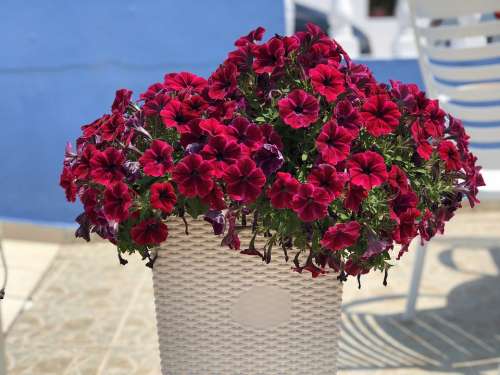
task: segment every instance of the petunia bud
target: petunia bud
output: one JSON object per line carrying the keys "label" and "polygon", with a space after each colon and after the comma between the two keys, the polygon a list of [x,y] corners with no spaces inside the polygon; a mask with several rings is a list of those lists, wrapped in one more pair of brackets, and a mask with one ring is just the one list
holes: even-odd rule
{"label": "petunia bud", "polygon": [[254,154],[254,158],[256,165],[262,169],[266,176],[268,176],[274,173],[280,169],[284,165],[284,160],[283,156],[277,146],[273,144],[266,143],[261,146]]}

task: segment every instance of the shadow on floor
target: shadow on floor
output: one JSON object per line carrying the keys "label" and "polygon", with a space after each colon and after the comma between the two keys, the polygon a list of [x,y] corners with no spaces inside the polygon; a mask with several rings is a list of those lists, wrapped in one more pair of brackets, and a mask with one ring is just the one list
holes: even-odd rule
{"label": "shadow on floor", "polygon": [[[431,372],[435,371],[473,375],[478,375],[485,371],[493,371],[500,367],[500,276],[489,276],[481,275],[478,279],[461,284],[451,291],[447,297],[446,308],[420,310],[412,321],[405,321],[401,314],[387,315],[380,315],[349,312],[349,305],[347,305],[342,324],[342,336],[339,360],[340,368],[348,370],[401,369],[414,367]],[[441,262],[457,271],[461,272],[451,260],[451,250],[446,250],[440,258]],[[500,249],[496,248],[489,251],[498,269],[500,270]],[[363,301],[369,303],[376,301],[372,299]],[[401,298],[404,296],[393,296],[393,298]],[[357,300],[356,304],[364,302]]]}

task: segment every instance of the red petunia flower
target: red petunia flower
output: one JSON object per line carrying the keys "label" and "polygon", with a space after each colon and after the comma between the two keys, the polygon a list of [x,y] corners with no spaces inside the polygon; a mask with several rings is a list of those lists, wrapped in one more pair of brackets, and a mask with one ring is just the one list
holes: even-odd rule
{"label": "red petunia flower", "polygon": [[148,100],[152,99],[158,95],[159,94],[165,91],[165,87],[163,83],[158,82],[149,86],[147,90],[144,93],[140,94],[140,98],[144,100]]}
{"label": "red petunia flower", "polygon": [[308,182],[319,188],[323,188],[330,196],[330,201],[332,201],[342,193],[345,184],[349,177],[344,173],[338,173],[334,167],[328,164],[320,164],[320,165],[312,169],[308,177]]}
{"label": "red petunia flower", "polygon": [[326,162],[334,165],[341,161],[345,160],[349,156],[351,142],[355,138],[355,134],[347,129],[337,125],[334,121],[328,121],[323,127],[316,140],[316,146],[321,155],[322,159]]}
{"label": "red petunia flower", "polygon": [[170,171],[173,166],[173,162],[172,155],[173,149],[169,144],[164,141],[158,140],[154,140],[149,147],[140,158],[139,161],[144,170],[144,173],[149,176],[159,177],[163,176]]}
{"label": "red petunia flower", "polygon": [[266,180],[265,176],[261,169],[256,167],[255,162],[250,159],[246,158],[244,159],[240,159],[237,163],[230,166],[226,169],[223,177],[227,187],[227,192],[232,199],[246,203],[252,203],[260,195],[262,187],[265,184]]}
{"label": "red petunia flower", "polygon": [[74,202],[76,198],[77,188],[75,181],[75,176],[72,171],[70,167],[64,167],[60,176],[60,185],[65,191],[66,199],[70,202]]}
{"label": "red petunia flower", "polygon": [[417,120],[412,123],[410,130],[411,130],[412,137],[415,142],[416,146],[416,150],[419,156],[425,160],[429,160],[434,150],[428,140],[429,137],[425,130],[423,126],[421,126],[420,122],[421,121]]}
{"label": "red petunia flower", "polygon": [[280,116],[284,123],[294,128],[298,128],[307,127],[318,119],[319,107],[319,103],[315,97],[300,89],[295,89],[289,93],[286,97],[279,100],[278,104]]}
{"label": "red petunia flower", "polygon": [[292,203],[292,207],[302,221],[309,222],[325,217],[327,214],[327,208],[330,201],[330,196],[324,189],[316,187],[309,183],[299,185],[297,193],[293,196]]}
{"label": "red petunia flower", "polygon": [[262,38],[265,32],[265,28],[261,27],[257,27],[257,28],[251,31],[245,36],[240,37],[235,43],[235,46],[241,47],[247,45],[247,44],[262,40]]}
{"label": "red petunia flower", "polygon": [[462,168],[462,164],[461,160],[460,155],[454,143],[450,141],[446,140],[447,141],[442,141],[439,145],[438,150],[440,157],[444,162],[447,170],[459,170]]}
{"label": "red petunia flower", "polygon": [[439,138],[443,136],[445,128],[445,117],[446,113],[439,107],[439,100],[429,100],[423,111],[423,123],[425,130],[430,137]]}
{"label": "red petunia flower", "polygon": [[415,208],[411,208],[403,212],[399,217],[399,222],[392,234],[392,236],[395,242],[405,245],[410,243],[411,240],[417,235],[418,227],[416,220],[420,215],[420,211]]}
{"label": "red petunia flower", "polygon": [[204,111],[208,108],[208,103],[204,100],[202,96],[198,95],[190,95],[187,99],[186,97],[182,103],[185,111],[186,112],[192,114],[192,115],[197,117],[201,116]]}
{"label": "red petunia flower", "polygon": [[389,172],[388,177],[388,182],[391,187],[394,191],[403,192],[407,192],[410,187],[409,184],[408,178],[404,171],[396,165],[394,164]]}
{"label": "red petunia flower", "polygon": [[357,136],[360,128],[362,124],[361,117],[357,109],[353,106],[349,100],[345,99],[336,103],[334,110],[334,117],[336,121],[337,125],[344,127],[351,131],[353,135]]}
{"label": "red petunia flower", "polygon": [[358,212],[361,204],[363,200],[367,198],[369,192],[362,187],[350,184],[348,189],[346,197],[344,201],[344,207],[354,212]]}
{"label": "red petunia flower", "polygon": [[143,107],[143,111],[144,115],[148,117],[159,116],[164,107],[171,101],[171,96],[165,93],[161,93],[156,95],[152,98],[145,101],[145,103]]}
{"label": "red petunia flower", "polygon": [[173,210],[177,201],[175,191],[173,187],[170,183],[166,182],[156,182],[151,185],[150,192],[151,192],[150,199],[151,206],[156,209],[158,209],[167,214],[170,214]]}
{"label": "red petunia flower", "polygon": [[164,86],[169,89],[177,91],[184,91],[191,92],[202,93],[204,89],[207,85],[207,81],[203,78],[191,73],[187,72],[182,72],[178,73],[173,73],[165,75],[164,82]]}
{"label": "red petunia flower", "polygon": [[153,218],[151,218],[142,221],[138,224],[132,227],[130,234],[133,241],[137,244],[141,246],[158,245],[166,240],[168,236],[168,228],[165,224],[158,220]]}
{"label": "red petunia flower", "polygon": [[227,133],[228,129],[229,128],[215,119],[211,118],[207,119],[204,119],[199,122],[199,127],[201,131],[204,136],[209,138],[221,135],[225,136]]}
{"label": "red petunia flower", "polygon": [[345,249],[355,244],[360,236],[360,224],[355,221],[350,221],[350,222],[338,224],[329,227],[325,234],[320,242],[323,247],[328,249],[332,251],[337,251]]}
{"label": "red petunia flower", "polygon": [[211,210],[222,210],[226,208],[226,204],[224,200],[224,194],[222,190],[218,185],[214,183],[212,190],[206,195],[201,198],[201,199],[203,203],[208,205]]}
{"label": "red petunia flower", "polygon": [[176,99],[170,100],[161,111],[160,114],[164,125],[168,128],[174,127],[181,133],[187,128],[189,121],[196,117],[191,113],[187,112],[182,103],[182,102]]}
{"label": "red petunia flower", "polygon": [[129,190],[128,185],[122,182],[119,182],[111,186],[108,186],[104,193],[104,198],[103,207],[105,216],[107,220],[113,220],[117,222],[121,222],[125,220],[129,217],[129,210],[132,205],[132,197]]}
{"label": "red petunia flower", "polygon": [[125,130],[125,121],[121,113],[115,113],[104,123],[100,129],[101,135],[102,140],[111,142],[122,135]]}
{"label": "red petunia flower", "polygon": [[386,166],[383,157],[378,153],[371,151],[365,151],[367,152],[358,153],[352,156],[352,158],[347,162],[347,166],[352,184],[363,187],[366,190],[371,190],[372,188],[380,185],[386,181],[388,176]]}
{"label": "red petunia flower", "polygon": [[97,151],[94,153],[90,162],[91,166],[91,177],[96,182],[108,186],[120,181],[124,178],[125,174],[123,166],[125,159],[123,152],[113,147],[109,147],[102,151]]}
{"label": "red petunia flower", "polygon": [[240,116],[232,121],[230,126],[226,128],[228,136],[234,138],[241,147],[242,153],[248,157],[252,152],[257,150],[262,144],[262,133],[260,129],[257,125],[250,123],[248,119],[244,117]]}
{"label": "red petunia flower", "polygon": [[219,67],[209,78],[208,83],[208,93],[211,99],[217,99],[221,100],[231,95],[236,91],[237,87],[237,82],[238,72],[237,68],[233,63],[227,62]]}
{"label": "red petunia flower", "polygon": [[130,103],[130,100],[132,95],[132,91],[127,89],[120,89],[116,91],[116,93],[114,101],[112,105],[112,112],[121,114],[125,113],[126,110]]}
{"label": "red petunia flower", "polygon": [[336,100],[338,95],[344,91],[344,77],[342,73],[337,69],[331,66],[324,64],[319,64],[314,68],[309,70],[309,76],[310,76],[312,85],[315,91],[319,93],[325,97],[328,103],[330,103]]}
{"label": "red petunia flower", "polygon": [[205,160],[209,161],[214,173],[215,177],[220,178],[223,174],[225,169],[230,165],[235,163],[240,158],[241,154],[240,146],[235,142],[224,136],[219,135],[211,138],[209,142],[202,148],[201,154]]}
{"label": "red petunia flower", "polygon": [[364,121],[364,124],[369,134],[377,137],[391,133],[395,129],[399,126],[399,121],[401,114],[397,105],[384,95],[376,95],[368,98],[361,110],[361,115]]}
{"label": "red petunia flower", "polygon": [[92,144],[85,145],[75,163],[72,170],[73,174],[75,175],[77,179],[85,179],[89,178],[91,167],[90,162],[93,155],[96,150],[95,146]]}
{"label": "red petunia flower", "polygon": [[289,173],[281,172],[276,173],[276,178],[272,185],[267,194],[270,199],[272,206],[279,209],[292,208],[292,202],[293,196],[297,193],[300,183]]}
{"label": "red petunia flower", "polygon": [[172,177],[180,192],[187,197],[193,197],[197,196],[202,197],[208,194],[212,190],[214,182],[213,181],[213,172],[210,163],[206,161],[198,154],[193,154],[185,157],[176,165],[172,173]]}
{"label": "red petunia flower", "polygon": [[284,66],[285,60],[285,49],[281,40],[277,38],[273,38],[266,43],[258,46],[255,46],[253,50],[254,54],[253,68],[255,72],[259,74],[266,73],[272,73],[276,68],[280,68]]}
{"label": "red petunia flower", "polygon": [[258,126],[261,131],[263,138],[263,143],[272,144],[276,146],[280,151],[283,150],[283,143],[281,139],[281,137],[274,129],[272,125],[266,124],[265,124]]}

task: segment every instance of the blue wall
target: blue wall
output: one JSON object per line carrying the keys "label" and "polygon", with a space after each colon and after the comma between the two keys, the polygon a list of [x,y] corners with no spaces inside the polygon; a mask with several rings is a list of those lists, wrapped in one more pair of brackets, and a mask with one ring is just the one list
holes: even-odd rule
{"label": "blue wall", "polygon": [[[162,80],[165,72],[187,70],[206,76],[223,60],[236,38],[259,25],[266,27],[268,35],[285,32],[282,1],[256,0],[251,1],[211,0],[164,0],[160,1],[102,0],[71,1],[65,0],[3,0],[0,15],[0,34],[3,38],[0,53],[0,108],[2,132],[0,136],[0,217],[39,221],[71,223],[80,210],[78,205],[66,203],[63,192],[57,185],[65,143],[79,135],[81,125],[89,122],[109,110],[116,89],[123,87],[132,88],[137,95],[150,84]],[[369,62],[379,80],[387,80],[389,76],[408,81],[420,82],[416,61]]]}

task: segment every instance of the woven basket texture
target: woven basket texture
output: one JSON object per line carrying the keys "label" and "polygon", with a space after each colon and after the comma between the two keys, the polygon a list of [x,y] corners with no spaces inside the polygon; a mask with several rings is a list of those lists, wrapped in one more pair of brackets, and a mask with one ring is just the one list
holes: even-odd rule
{"label": "woven basket texture", "polygon": [[[333,273],[313,280],[309,273],[301,274],[291,271],[291,262],[286,263],[280,247],[275,247],[271,264],[265,264],[257,256],[247,256],[220,246],[221,238],[213,234],[210,224],[200,220],[189,220],[189,235],[185,234],[183,221],[174,218],[169,224],[169,236],[164,246],[159,250],[153,273],[156,313],[163,375],[336,375],[341,309],[342,286]],[[247,245],[250,234],[248,229],[240,233],[243,247]]]}

